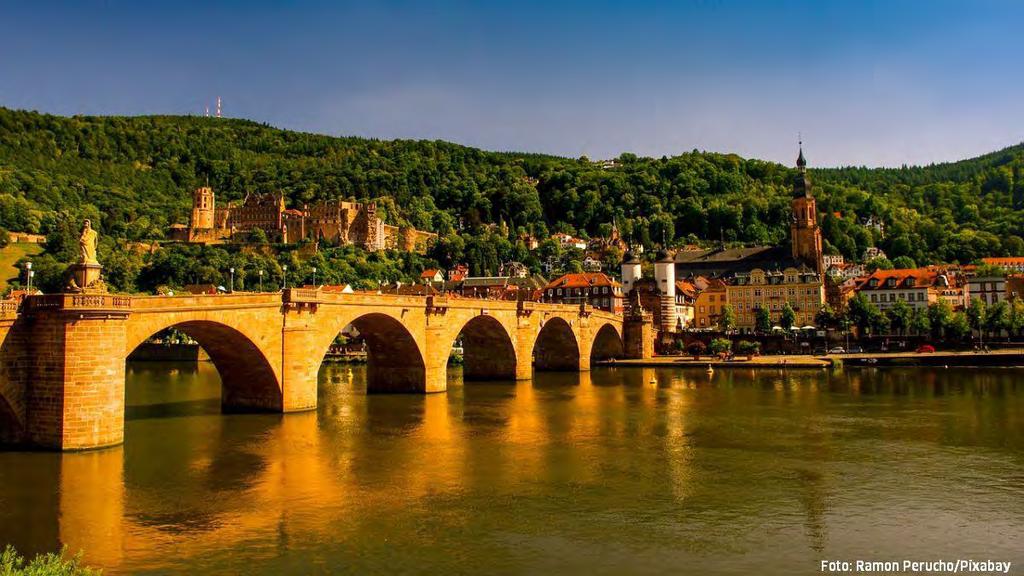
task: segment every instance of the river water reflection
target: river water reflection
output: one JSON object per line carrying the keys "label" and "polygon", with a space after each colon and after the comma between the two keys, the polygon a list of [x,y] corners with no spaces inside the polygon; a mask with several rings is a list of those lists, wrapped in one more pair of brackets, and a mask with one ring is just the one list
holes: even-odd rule
{"label": "river water reflection", "polygon": [[539,373],[533,382],[466,383],[453,373],[446,395],[367,396],[361,367],[324,366],[317,412],[286,415],[221,415],[218,377],[211,364],[130,364],[124,446],[85,453],[0,453],[0,539],[30,553],[69,546],[109,573],[491,573],[672,574],[815,573],[820,559],[931,559],[966,557],[1024,562],[1024,376],[1021,370],[866,369],[841,372],[720,370],[710,377],[701,370],[599,368],[588,374]]}

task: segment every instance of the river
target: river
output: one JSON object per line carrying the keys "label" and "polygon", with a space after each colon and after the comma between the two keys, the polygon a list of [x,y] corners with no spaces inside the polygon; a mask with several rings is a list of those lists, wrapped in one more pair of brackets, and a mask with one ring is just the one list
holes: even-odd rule
{"label": "river", "polygon": [[125,443],[122,447],[81,453],[0,452],[0,539],[27,553],[54,550],[64,543],[107,573],[345,573],[812,574],[823,559],[874,560],[974,558],[1024,562],[1024,371],[1016,369],[848,369],[844,371],[718,369],[711,377],[702,370],[602,368],[588,374],[540,373],[533,382],[465,383],[454,369],[446,395],[366,395],[363,368],[326,364],[321,373],[319,409],[290,415],[221,415],[219,378],[211,364],[134,363],[128,369]]}

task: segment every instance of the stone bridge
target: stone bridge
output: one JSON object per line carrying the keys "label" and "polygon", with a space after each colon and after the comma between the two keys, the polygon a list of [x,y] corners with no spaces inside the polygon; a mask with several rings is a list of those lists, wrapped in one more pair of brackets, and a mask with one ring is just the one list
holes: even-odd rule
{"label": "stone bridge", "polygon": [[222,408],[227,411],[295,412],[316,408],[318,372],[323,358],[339,332],[351,323],[365,339],[368,349],[367,392],[439,393],[446,389],[448,359],[454,342],[461,335],[464,351],[464,379],[531,379],[533,369],[588,371],[592,360],[620,357],[650,357],[654,346],[650,317],[626,318],[584,306],[456,298],[324,293],[314,289],[289,289],[281,292],[191,296],[126,296],[106,294],[58,294],[27,297],[19,309],[11,302],[4,302],[0,314],[0,441],[58,450],[84,449],[120,444],[123,440],[125,362],[130,352],[163,329],[174,327],[190,336],[206,350],[222,379]]}

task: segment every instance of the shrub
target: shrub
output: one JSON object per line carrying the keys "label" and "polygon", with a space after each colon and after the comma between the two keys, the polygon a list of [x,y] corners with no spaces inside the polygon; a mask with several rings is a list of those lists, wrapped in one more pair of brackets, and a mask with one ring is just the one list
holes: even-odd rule
{"label": "shrub", "polygon": [[712,340],[708,350],[713,354],[719,354],[729,352],[732,346],[732,342],[726,338],[717,338]]}
{"label": "shrub", "polygon": [[691,343],[687,348],[688,353],[694,356],[700,356],[706,349],[706,345],[702,341],[698,340]]}
{"label": "shrub", "polygon": [[16,552],[13,546],[8,545],[0,555],[0,576],[99,576],[101,571],[86,567],[81,565],[81,553],[68,558],[66,547],[62,549],[60,553],[41,554],[29,561]]}
{"label": "shrub", "polygon": [[757,342],[746,340],[742,340],[738,342],[736,347],[737,353],[749,356],[757,354],[760,348],[760,344]]}

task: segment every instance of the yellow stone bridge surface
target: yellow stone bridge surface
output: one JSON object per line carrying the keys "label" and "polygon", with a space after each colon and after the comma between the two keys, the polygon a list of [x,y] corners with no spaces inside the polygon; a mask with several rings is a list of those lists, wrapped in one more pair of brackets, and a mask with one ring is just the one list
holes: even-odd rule
{"label": "yellow stone bridge surface", "polygon": [[291,412],[315,409],[320,364],[336,336],[351,323],[365,339],[368,349],[368,392],[441,392],[446,389],[447,365],[452,346],[461,333],[465,379],[530,380],[533,369],[589,371],[591,359],[651,357],[653,342],[649,317],[627,318],[584,306],[457,298],[354,294],[330,294],[312,289],[289,289],[281,292],[177,296],[125,296],[106,294],[60,294],[27,297],[19,309],[7,301],[0,308],[0,441],[60,450],[92,448],[120,444],[123,439],[125,361],[135,348],[162,330],[173,327],[189,335],[206,350],[222,378],[222,405],[225,410]]}

